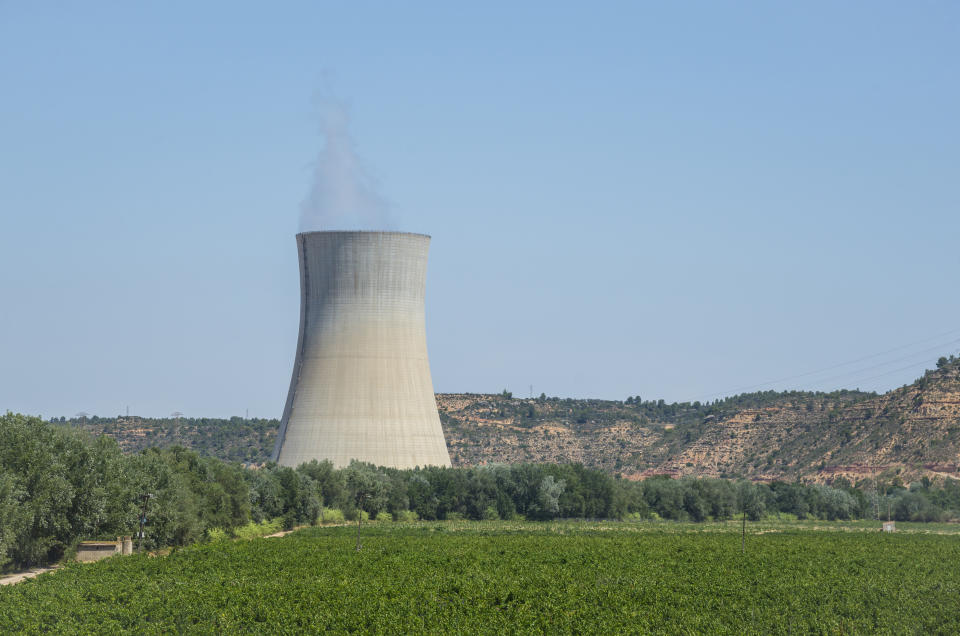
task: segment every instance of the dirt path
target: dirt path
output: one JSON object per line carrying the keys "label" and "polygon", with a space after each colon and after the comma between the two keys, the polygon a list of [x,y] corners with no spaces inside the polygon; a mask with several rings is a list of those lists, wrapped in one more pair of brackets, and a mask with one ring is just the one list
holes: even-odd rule
{"label": "dirt path", "polygon": [[[311,526],[307,525],[300,525],[290,530],[286,530],[264,536],[263,538],[271,538],[282,537],[286,535]],[[334,523],[329,523],[319,524],[315,527],[336,527],[348,525],[354,525],[353,522],[338,522]]]}
{"label": "dirt path", "polygon": [[60,566],[51,566],[53,567],[36,568],[26,571],[0,577],[0,585],[6,585],[15,584],[31,578],[33,578],[41,574],[52,571],[58,568]]}
{"label": "dirt path", "polygon": [[286,535],[306,527],[308,527],[304,525],[300,525],[302,526],[297,526],[290,530],[286,530],[277,532],[269,535],[266,535],[262,538],[271,538],[282,537]]}
{"label": "dirt path", "polygon": [[[49,567],[37,568],[0,577],[0,585],[6,585],[15,584],[47,572],[53,571],[59,568],[59,565]],[[302,525],[289,530],[280,531],[269,535],[266,535],[262,538],[275,538],[284,536],[310,526],[306,525]],[[165,556],[170,553],[170,548],[165,548],[161,550],[150,552],[150,556]],[[336,524],[324,524],[328,526],[337,525],[347,525],[343,523]]]}

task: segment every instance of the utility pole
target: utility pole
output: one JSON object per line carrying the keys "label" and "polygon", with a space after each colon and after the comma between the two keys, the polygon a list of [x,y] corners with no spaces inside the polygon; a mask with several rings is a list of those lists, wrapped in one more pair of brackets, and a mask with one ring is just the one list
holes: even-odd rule
{"label": "utility pole", "polygon": [[138,545],[137,552],[142,552],[143,541],[144,537],[144,526],[146,522],[146,516],[148,501],[155,496],[151,493],[145,493],[141,495],[143,502],[139,523],[140,528],[138,538]]}
{"label": "utility pole", "polygon": [[362,516],[362,509],[357,511],[358,517],[357,519],[358,523],[357,530],[356,551],[359,552],[362,548],[360,540],[360,532]]}
{"label": "utility pole", "polygon": [[360,536],[361,523],[362,519],[363,511],[363,503],[365,503],[365,497],[361,496],[358,503],[357,512],[357,521],[358,523],[357,528],[356,551],[359,552],[362,547]]}
{"label": "utility pole", "polygon": [[746,513],[746,507],[744,506],[743,514],[742,519],[742,533],[741,550],[742,554],[745,553],[745,535]]}
{"label": "utility pole", "polygon": [[880,510],[879,505],[880,507],[879,498],[880,497],[878,476],[875,476],[875,518],[879,521]]}

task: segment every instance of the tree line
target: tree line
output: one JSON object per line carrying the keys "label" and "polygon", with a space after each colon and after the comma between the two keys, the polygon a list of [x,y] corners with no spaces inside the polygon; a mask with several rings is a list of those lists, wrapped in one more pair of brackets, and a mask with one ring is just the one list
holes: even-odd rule
{"label": "tree line", "polygon": [[873,493],[841,482],[837,487],[780,482],[765,484],[717,479],[655,478],[633,483],[578,464],[525,464],[405,470],[382,468],[357,462],[338,470],[329,462],[310,462],[294,469],[271,464],[258,470],[204,456],[185,448],[148,449],[126,456],[112,438],[90,434],[31,417],[9,413],[0,418],[0,570],[49,563],[62,558],[78,541],[136,533],[145,496],[147,504],[144,548],[185,545],[224,533],[231,534],[248,523],[279,519],[285,527],[366,516],[398,520],[505,519],[550,520],[560,518],[613,519],[727,520],[741,513],[756,521],[772,514],[790,514],[799,518],[852,519],[891,515],[895,520],[940,520],[960,515],[960,481],[950,480],[938,487],[925,480],[908,489],[894,482]]}

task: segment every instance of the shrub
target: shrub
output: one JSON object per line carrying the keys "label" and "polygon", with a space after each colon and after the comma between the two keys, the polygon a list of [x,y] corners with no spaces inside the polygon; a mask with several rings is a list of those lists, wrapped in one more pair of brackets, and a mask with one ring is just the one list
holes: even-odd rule
{"label": "shrub", "polygon": [[323,508],[322,519],[324,523],[344,523],[346,519],[342,510],[331,508]]}
{"label": "shrub", "polygon": [[369,516],[368,512],[364,510],[359,510],[354,508],[352,509],[347,509],[344,513],[345,519],[348,521],[353,522],[357,521],[358,517],[358,511],[362,521],[369,521]]}
{"label": "shrub", "polygon": [[261,521],[261,528],[265,529],[265,534],[272,534],[281,530],[282,528],[282,519],[278,517],[268,521],[267,520]]}
{"label": "shrub", "polygon": [[393,517],[390,513],[385,511],[380,511],[382,512],[377,513],[375,521],[380,522],[393,522]]}
{"label": "shrub", "polygon": [[419,516],[416,512],[408,510],[401,510],[394,514],[394,520],[400,522],[411,522],[419,520]]}
{"label": "shrub", "polygon": [[260,523],[251,522],[234,530],[234,534],[238,538],[247,540],[272,534],[278,532],[282,529],[283,521],[280,517],[270,521],[265,520]]}
{"label": "shrub", "polygon": [[223,528],[214,527],[207,530],[208,540],[212,543],[220,542],[227,540],[228,536],[227,532]]}

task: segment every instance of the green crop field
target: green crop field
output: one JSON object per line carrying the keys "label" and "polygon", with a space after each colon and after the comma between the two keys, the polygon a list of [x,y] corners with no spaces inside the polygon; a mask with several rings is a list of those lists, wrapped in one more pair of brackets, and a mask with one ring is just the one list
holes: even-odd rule
{"label": "green crop field", "polygon": [[439,522],[365,526],[362,551],[354,551],[354,527],[310,528],[282,538],[197,545],[163,557],[116,557],[97,564],[72,566],[24,583],[0,589],[0,632],[109,633],[314,633],[318,631],[400,633],[645,633],[649,632],[760,633],[960,633],[960,537],[952,526],[909,526],[894,535],[876,532],[876,524],[750,524],[743,555],[738,524]]}

